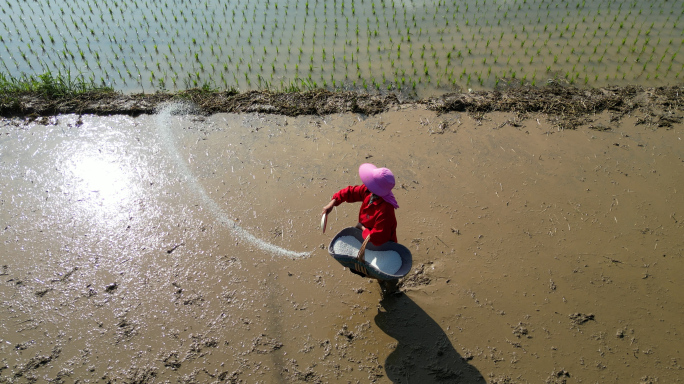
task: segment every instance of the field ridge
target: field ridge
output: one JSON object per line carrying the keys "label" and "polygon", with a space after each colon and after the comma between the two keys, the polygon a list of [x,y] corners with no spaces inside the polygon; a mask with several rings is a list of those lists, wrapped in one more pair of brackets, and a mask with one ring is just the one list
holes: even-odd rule
{"label": "field ridge", "polygon": [[185,100],[195,104],[199,113],[207,114],[222,113],[265,113],[292,116],[343,113],[356,113],[371,115],[409,105],[414,105],[442,113],[453,111],[466,112],[478,119],[488,112],[514,112],[517,117],[511,124],[515,126],[517,120],[522,120],[530,113],[542,113],[553,116],[559,128],[572,129],[588,124],[590,115],[608,111],[612,113],[611,121],[618,121],[627,114],[638,113],[640,123],[666,128],[682,120],[684,105],[684,86],[648,88],[639,86],[609,87],[586,89],[554,83],[543,87],[514,87],[488,91],[452,93],[420,100],[402,99],[392,93],[384,95],[354,92],[334,92],[322,89],[291,92],[262,90],[245,92],[192,89],[186,91],[126,94],[108,89],[101,89],[65,95],[52,95],[34,91],[0,93],[0,115],[7,117],[24,117],[35,118],[60,114],[129,115],[152,114],[161,104],[171,101]]}

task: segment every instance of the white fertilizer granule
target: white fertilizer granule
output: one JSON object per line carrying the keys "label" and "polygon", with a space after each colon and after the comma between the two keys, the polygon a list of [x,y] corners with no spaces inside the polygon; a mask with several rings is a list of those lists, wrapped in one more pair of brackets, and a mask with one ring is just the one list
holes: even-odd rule
{"label": "white fertilizer granule", "polygon": [[351,236],[340,236],[333,245],[333,249],[334,253],[342,255],[356,256],[361,246],[361,244],[355,237]]}
{"label": "white fertilizer granule", "polygon": [[[384,251],[378,251],[366,250],[365,256],[366,261],[381,271],[392,275],[396,273],[402,265],[402,261],[400,255],[395,251],[390,250]],[[354,256],[356,256],[361,246],[361,242],[352,236],[342,236],[337,239],[333,245],[333,250],[335,254]]]}
{"label": "white fertilizer granule", "polygon": [[369,262],[372,265],[381,271],[388,274],[393,275],[399,270],[402,265],[402,260],[398,252],[390,250],[385,251],[366,251],[366,258]]}

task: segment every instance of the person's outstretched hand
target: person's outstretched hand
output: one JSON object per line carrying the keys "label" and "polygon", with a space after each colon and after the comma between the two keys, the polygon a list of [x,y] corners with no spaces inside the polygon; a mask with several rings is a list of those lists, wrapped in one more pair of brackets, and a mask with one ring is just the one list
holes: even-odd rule
{"label": "person's outstretched hand", "polygon": [[323,208],[321,215],[324,215],[330,213],[330,212],[334,206],[335,200],[333,199],[325,206]]}

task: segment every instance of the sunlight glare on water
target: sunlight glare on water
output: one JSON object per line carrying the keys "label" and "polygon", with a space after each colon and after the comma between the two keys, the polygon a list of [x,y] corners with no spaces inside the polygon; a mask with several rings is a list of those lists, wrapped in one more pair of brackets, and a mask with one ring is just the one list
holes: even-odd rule
{"label": "sunlight glare on water", "polygon": [[77,141],[70,143],[71,150],[65,152],[65,156],[61,162],[63,169],[62,173],[64,178],[62,188],[72,196],[72,206],[68,208],[80,219],[96,225],[102,229],[108,229],[119,225],[135,207],[136,200],[142,193],[135,173],[137,168],[127,156],[120,154],[118,148],[123,147],[125,143],[105,141],[93,142]]}
{"label": "sunlight glare on water", "polygon": [[71,159],[70,172],[74,178],[77,193],[84,198],[88,198],[90,194],[97,194],[99,197],[99,201],[105,209],[110,208],[114,208],[121,203],[125,204],[130,199],[131,195],[129,176],[116,161],[95,157],[88,155],[76,154]]}

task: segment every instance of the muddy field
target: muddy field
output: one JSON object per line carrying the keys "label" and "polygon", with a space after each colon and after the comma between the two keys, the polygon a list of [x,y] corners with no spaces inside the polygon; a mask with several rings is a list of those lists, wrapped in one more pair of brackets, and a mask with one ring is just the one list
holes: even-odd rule
{"label": "muddy field", "polygon": [[[680,95],[674,87],[666,97],[661,90],[639,90],[603,108],[578,95],[555,104],[556,110],[474,108],[487,100],[479,94],[455,95],[427,103],[388,103],[373,115],[357,110],[290,116],[263,113],[260,109],[238,114],[168,104],[153,114],[112,115],[39,113],[29,118],[8,117],[0,121],[0,236],[0,382],[247,383],[331,382],[426,383],[673,383],[682,378],[683,279],[684,133]],[[357,166],[364,161],[391,168],[397,178],[398,240],[412,250],[415,267],[400,285],[401,294],[383,297],[376,282],[353,275],[334,261],[325,249],[335,232],[355,224],[358,206],[346,204],[331,212],[326,235],[318,229],[321,208],[340,187],[358,183]],[[585,105],[577,114],[564,113],[574,105]]]}

